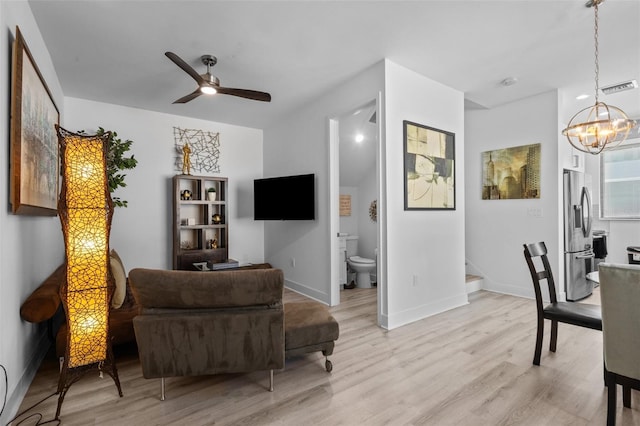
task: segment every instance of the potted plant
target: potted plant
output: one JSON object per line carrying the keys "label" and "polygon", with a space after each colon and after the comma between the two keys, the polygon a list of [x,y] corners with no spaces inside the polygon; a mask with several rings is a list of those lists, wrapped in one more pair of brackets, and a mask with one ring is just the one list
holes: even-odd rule
{"label": "potted plant", "polygon": [[216,190],[214,187],[210,187],[207,191],[208,195],[208,200],[211,201],[215,201],[216,199]]}
{"label": "potted plant", "polygon": [[[125,187],[126,183],[124,182],[126,174],[121,173],[122,170],[131,169],[135,168],[138,162],[132,154],[130,157],[124,156],[130,149],[133,141],[129,140],[122,141],[117,135],[116,131],[111,131],[108,143],[107,156],[107,164],[108,184],[111,194],[119,187]],[[122,200],[118,197],[112,197],[114,205],[120,207],[127,207],[127,200]],[[99,135],[106,133],[105,128],[99,127],[97,133]]]}
{"label": "potted plant", "polygon": [[[125,187],[126,183],[124,181],[126,174],[120,173],[123,170],[135,168],[138,162],[133,155],[126,157],[125,153],[129,151],[133,142],[129,140],[122,141],[117,135],[116,131],[111,131],[107,146],[107,165],[108,187],[111,194],[119,187]],[[127,207],[127,201],[112,196],[113,206],[120,207]],[[108,132],[100,126],[96,132],[99,137]],[[84,130],[80,130],[78,134],[86,134]]]}

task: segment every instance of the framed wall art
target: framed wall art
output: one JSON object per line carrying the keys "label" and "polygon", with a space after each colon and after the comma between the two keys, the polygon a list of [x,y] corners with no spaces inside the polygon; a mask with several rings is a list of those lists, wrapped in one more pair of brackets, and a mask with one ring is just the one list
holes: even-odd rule
{"label": "framed wall art", "polygon": [[404,210],[455,210],[455,134],[405,120],[403,124],[404,128]]}
{"label": "framed wall art", "polygon": [[541,143],[482,152],[482,166],[483,180],[482,199],[486,200],[509,199],[540,199]]}
{"label": "framed wall art", "polygon": [[13,55],[11,110],[11,174],[10,197],[13,214],[40,215],[56,215],[57,209],[59,166],[58,141],[55,125],[59,123],[59,113],[47,86],[26,44],[18,27],[16,27]]}

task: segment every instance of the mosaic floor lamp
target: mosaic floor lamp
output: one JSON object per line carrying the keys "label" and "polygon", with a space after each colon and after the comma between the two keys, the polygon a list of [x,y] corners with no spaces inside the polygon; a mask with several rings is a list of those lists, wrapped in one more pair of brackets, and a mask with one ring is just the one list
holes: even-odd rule
{"label": "mosaic floor lamp", "polygon": [[60,294],[66,315],[67,331],[67,345],[58,385],[59,397],[55,419],[58,419],[64,398],[71,385],[89,372],[98,370],[101,377],[103,372],[111,376],[122,398],[122,392],[109,337],[109,307],[114,285],[109,262],[109,237],[113,210],[113,206],[107,184],[106,160],[108,133],[100,137],[76,134],[57,126],[62,172],[62,186],[58,203],[58,209],[65,243],[66,279]]}

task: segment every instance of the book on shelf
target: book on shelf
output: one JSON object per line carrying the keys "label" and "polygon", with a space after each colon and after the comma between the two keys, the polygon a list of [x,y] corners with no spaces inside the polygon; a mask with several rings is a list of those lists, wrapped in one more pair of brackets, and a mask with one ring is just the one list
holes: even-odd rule
{"label": "book on shelf", "polygon": [[216,262],[208,261],[207,263],[207,267],[211,270],[219,270],[230,269],[239,267],[239,262],[233,259],[228,259],[224,261]]}

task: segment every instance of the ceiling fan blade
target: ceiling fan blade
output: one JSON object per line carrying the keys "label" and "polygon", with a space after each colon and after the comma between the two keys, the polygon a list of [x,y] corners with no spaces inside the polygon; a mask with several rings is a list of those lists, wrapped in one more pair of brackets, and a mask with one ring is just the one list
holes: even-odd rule
{"label": "ceiling fan blade", "polygon": [[199,85],[201,85],[206,82],[201,75],[200,75],[190,66],[177,55],[172,52],[165,52],[165,56],[166,56],[177,65],[184,71],[190,75]]}
{"label": "ceiling fan blade", "polygon": [[251,90],[233,88],[215,87],[218,93],[230,95],[260,101],[267,102],[271,102],[271,96],[269,93]]}
{"label": "ceiling fan blade", "polygon": [[173,102],[174,104],[179,103],[186,103],[194,99],[202,94],[202,93],[199,88],[193,92]]}

